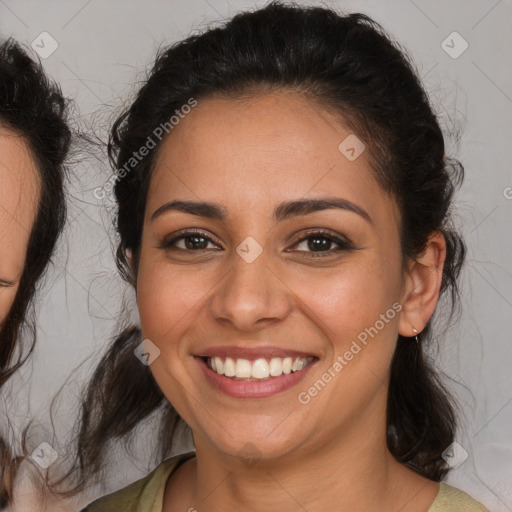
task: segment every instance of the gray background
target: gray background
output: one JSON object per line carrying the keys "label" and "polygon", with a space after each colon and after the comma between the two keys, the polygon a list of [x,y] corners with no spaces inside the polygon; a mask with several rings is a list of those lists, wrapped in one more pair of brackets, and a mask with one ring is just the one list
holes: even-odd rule
{"label": "gray background", "polygon": [[[465,183],[456,198],[456,219],[464,234],[470,251],[461,281],[463,309],[460,321],[446,333],[437,356],[441,368],[455,381],[448,384],[461,402],[463,427],[456,440],[468,452],[468,458],[449,475],[448,482],[467,491],[493,511],[512,511],[512,379],[511,375],[512,245],[509,226],[512,207],[511,145],[512,75],[510,64],[512,4],[511,0],[477,1],[372,0],[323,2],[342,11],[361,11],[374,18],[406,48],[413,57],[445,129],[452,134],[460,129],[460,144],[447,134],[448,152],[462,160],[466,171]],[[33,359],[11,383],[15,398],[3,403],[15,425],[22,427],[30,416],[47,425],[49,402],[65,383],[55,410],[56,437],[43,428],[36,430],[29,442],[34,447],[46,439],[64,457],[64,442],[70,432],[79,385],[86,380],[114,331],[123,301],[133,305],[133,297],[116,275],[111,249],[108,202],[96,200],[92,189],[102,185],[108,176],[104,155],[100,151],[73,168],[69,190],[71,195],[67,227],[56,261],[38,302],[39,340]],[[176,41],[207,24],[227,18],[238,10],[262,5],[266,2],[211,0],[139,1],[44,1],[0,0],[0,38],[14,37],[28,47],[45,31],[59,44],[54,53],[42,60],[46,69],[61,85],[65,94],[76,100],[75,123],[92,124],[102,137],[113,117],[139,86],[159,44]],[[105,484],[110,491],[146,473],[148,464],[134,459],[118,462],[123,470]],[[456,30],[470,46],[457,58],[453,58],[442,48],[442,42]],[[453,52],[461,48],[461,42],[455,39]],[[150,443],[150,433],[141,435]]]}

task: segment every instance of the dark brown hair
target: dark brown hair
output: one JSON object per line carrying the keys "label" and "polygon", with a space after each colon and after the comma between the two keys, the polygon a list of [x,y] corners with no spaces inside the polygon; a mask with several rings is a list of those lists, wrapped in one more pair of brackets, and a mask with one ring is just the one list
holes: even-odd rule
{"label": "dark brown hair", "polygon": [[[375,176],[382,188],[396,200],[401,212],[400,235],[404,262],[422,253],[431,234],[439,230],[444,236],[448,247],[441,292],[455,304],[458,298],[457,279],[465,254],[465,244],[450,224],[449,209],[455,187],[463,178],[462,164],[446,156],[442,131],[413,65],[405,51],[387,35],[379,24],[364,14],[340,15],[329,9],[274,2],[256,11],[240,13],[224,25],[190,37],[159,52],[148,79],[129,108],[119,117],[112,128],[108,151],[114,170],[122,169],[158,126],[165,122],[192,97],[200,101],[213,95],[236,98],[263,90],[291,89],[301,93],[338,114],[367,146]],[[76,476],[79,488],[90,477],[98,473],[107,460],[105,448],[111,442],[127,438],[139,423],[155,411],[160,410],[159,459],[164,459],[172,453],[175,428],[183,422],[156,384],[148,368],[140,364],[132,352],[141,341],[140,329],[134,325],[121,333],[107,350],[85,391],[78,430]],[[431,325],[429,321],[419,345],[399,335],[392,363],[387,413],[387,440],[389,449],[396,459],[431,479],[439,481],[449,470],[441,454],[454,440],[455,416],[451,400],[423,352],[423,346],[431,340]],[[120,238],[117,250],[117,266],[126,280],[135,286],[147,192],[158,147],[123,176],[116,177],[114,190],[118,208],[116,227]],[[134,274],[127,261],[127,251],[133,254]]]}
{"label": "dark brown hair", "polygon": [[[10,39],[0,45],[0,124],[16,133],[27,143],[40,175],[40,198],[35,220],[30,233],[25,264],[14,301],[0,328],[0,389],[14,372],[18,370],[32,353],[36,342],[36,332],[32,314],[29,314],[38,285],[51,259],[58,237],[64,226],[66,211],[64,188],[64,161],[70,147],[71,133],[66,121],[68,104],[57,85],[47,78],[40,63],[35,62],[14,40]],[[11,447],[0,437],[0,509],[12,500],[12,487],[18,460],[13,458]],[[30,341],[25,349],[21,345],[22,333]]]}

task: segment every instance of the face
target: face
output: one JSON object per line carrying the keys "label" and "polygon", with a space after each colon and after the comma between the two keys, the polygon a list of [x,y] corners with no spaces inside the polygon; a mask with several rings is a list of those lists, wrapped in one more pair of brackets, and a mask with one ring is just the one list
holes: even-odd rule
{"label": "face", "polygon": [[[193,430],[195,442],[226,454],[239,455],[250,443],[260,457],[270,458],[316,450],[338,436],[384,425],[389,366],[396,343],[400,305],[404,289],[399,238],[399,215],[394,201],[377,184],[365,154],[349,160],[338,147],[352,132],[333,116],[296,93],[280,91],[242,100],[203,99],[173,130],[160,149],[148,193],[137,279],[137,297],[143,337],[161,352],[149,366],[162,391]],[[174,209],[172,201],[215,204],[219,210],[197,205]],[[337,202],[337,207],[322,208],[321,200]],[[213,356],[217,372],[209,368]]]}
{"label": "face", "polygon": [[0,126],[0,325],[4,320],[12,305],[18,289],[21,276],[23,272],[30,233],[35,219],[39,190],[39,177],[36,165],[31,155],[30,150],[24,140],[12,131]]}

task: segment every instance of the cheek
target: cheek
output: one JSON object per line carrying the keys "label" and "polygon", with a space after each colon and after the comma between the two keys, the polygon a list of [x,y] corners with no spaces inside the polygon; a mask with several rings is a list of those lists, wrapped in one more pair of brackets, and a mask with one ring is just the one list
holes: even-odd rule
{"label": "cheek", "polygon": [[381,314],[385,314],[399,296],[398,269],[387,266],[379,261],[374,261],[370,256],[355,264],[326,272],[311,274],[303,279],[297,280],[290,286],[305,305],[304,313],[314,316],[326,335],[334,342],[343,345],[349,340],[355,339],[364,329],[373,325],[379,319]]}
{"label": "cheek", "polygon": [[[398,266],[391,268],[389,264],[377,260],[373,263],[369,263],[370,257],[367,262],[334,271],[330,276],[316,277],[313,283],[304,281],[299,288],[294,289],[307,306],[303,309],[322,331],[322,336],[325,340],[326,358],[323,376],[331,382],[317,400],[317,407],[332,407],[332,411],[352,411],[367,404],[386,381],[396,342],[399,302],[399,277]],[[308,383],[315,388],[315,382]],[[316,387],[311,393],[317,393]]]}
{"label": "cheek", "polygon": [[390,269],[388,274],[382,272],[380,265],[362,265],[346,271],[339,271],[321,279],[316,277],[314,284],[304,282],[294,289],[304,302],[304,310],[322,332],[326,353],[321,379],[329,383],[324,387],[318,384],[318,375],[311,381],[305,383],[301,390],[300,400],[309,400],[327,424],[338,424],[359,410],[361,414],[368,403],[383,389],[382,384],[386,382],[396,342],[398,312],[401,308],[398,299],[397,275]]}
{"label": "cheek", "polygon": [[157,345],[164,345],[164,350],[170,350],[169,340],[177,337],[190,322],[190,315],[194,316],[194,309],[201,307],[201,301],[207,290],[211,288],[205,276],[204,280],[198,273],[197,270],[193,271],[192,267],[182,266],[171,266],[159,256],[146,258],[142,250],[137,279],[137,301],[143,337],[151,339]]}

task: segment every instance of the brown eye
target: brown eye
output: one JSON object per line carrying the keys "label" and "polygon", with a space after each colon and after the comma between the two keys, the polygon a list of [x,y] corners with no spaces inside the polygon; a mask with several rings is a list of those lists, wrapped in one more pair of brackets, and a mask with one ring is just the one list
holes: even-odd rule
{"label": "brown eye", "polygon": [[[297,242],[295,243],[293,247],[297,247],[303,244],[306,250],[299,250],[299,252],[311,253],[311,256],[316,257],[328,256],[343,251],[353,250],[353,246],[349,241],[333,235],[329,232],[323,231],[315,231],[302,238]],[[331,248],[334,243],[338,248]]]}
{"label": "brown eye", "polygon": [[[209,243],[217,245],[210,238],[200,231],[191,231],[183,230],[174,235],[170,239],[166,239],[158,246],[163,249],[172,250],[174,249],[179,250],[194,252],[211,249],[208,246]],[[182,246],[177,246],[180,241],[183,241]]]}

